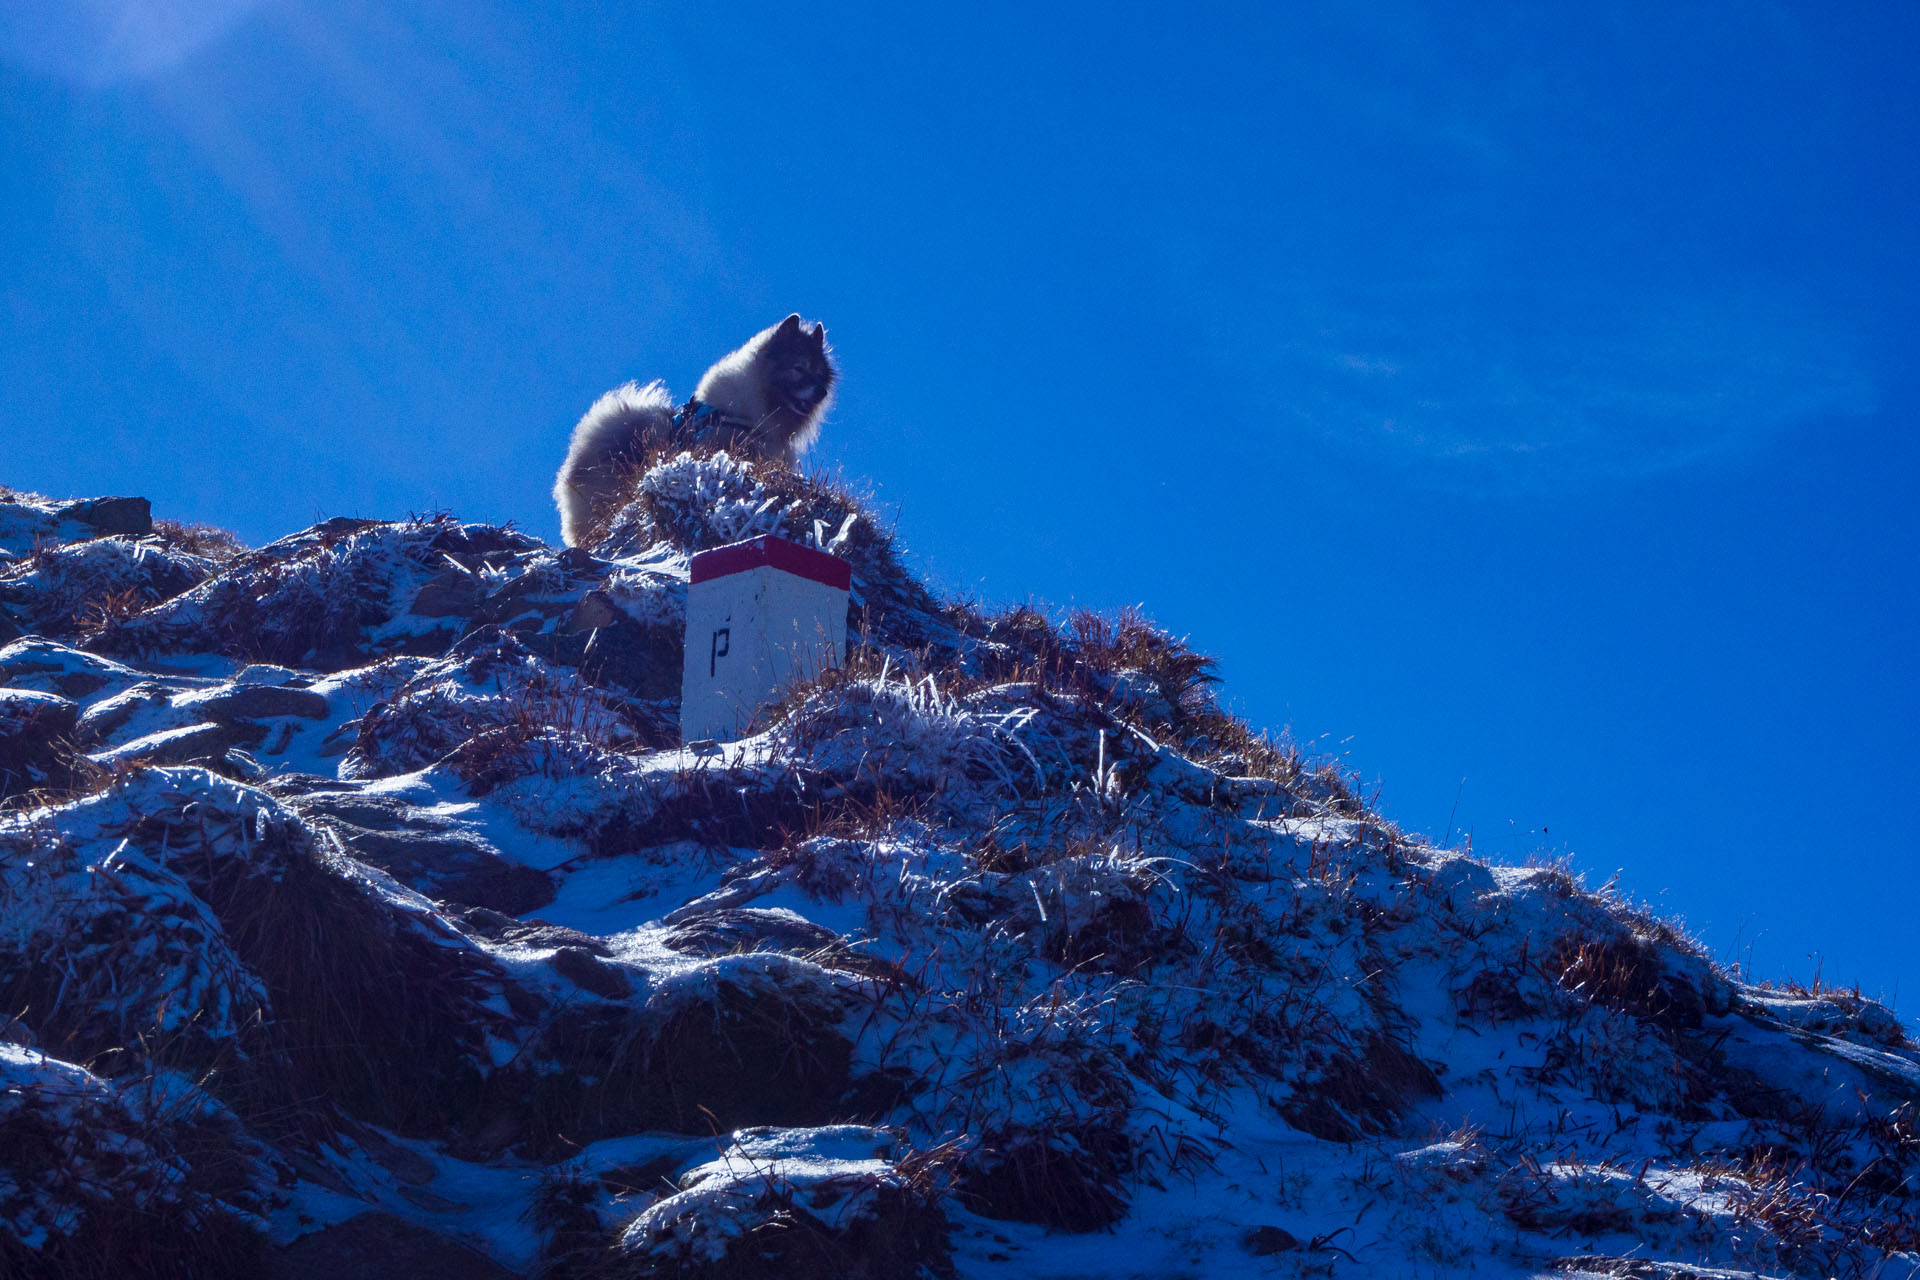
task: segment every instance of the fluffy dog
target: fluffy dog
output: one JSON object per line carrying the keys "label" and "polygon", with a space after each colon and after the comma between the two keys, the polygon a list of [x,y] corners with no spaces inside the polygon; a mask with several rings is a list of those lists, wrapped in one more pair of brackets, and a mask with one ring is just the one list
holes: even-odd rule
{"label": "fluffy dog", "polygon": [[628,497],[635,474],[655,455],[669,448],[714,447],[737,456],[791,465],[816,438],[837,380],[822,325],[804,326],[797,313],[758,334],[710,367],[697,386],[692,400],[677,410],[663,383],[628,383],[601,396],[576,426],[552,491],[561,516],[563,541],[580,546]]}

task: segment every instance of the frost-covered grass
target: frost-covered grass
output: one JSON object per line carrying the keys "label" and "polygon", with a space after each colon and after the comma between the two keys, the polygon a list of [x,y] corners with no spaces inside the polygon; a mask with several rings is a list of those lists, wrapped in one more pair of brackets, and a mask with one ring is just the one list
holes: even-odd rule
{"label": "frost-covered grass", "polygon": [[[1920,1056],[1890,1012],[1850,991],[1750,985],[1612,886],[1591,890],[1559,864],[1496,866],[1384,823],[1339,772],[1223,711],[1209,660],[1142,618],[987,611],[927,594],[873,516],[840,487],[718,454],[662,459],[591,554],[455,521],[332,522],[257,550],[207,556],[205,582],[88,630],[39,564],[139,558],[60,524],[50,503],[15,504],[37,539],[3,564],[14,625],[60,615],[66,644],[39,634],[0,647],[0,685],[70,721],[82,762],[0,813],[0,1129],[53,1115],[105,1138],[125,1187],[194,1187],[195,1222],[263,1222],[279,1242],[374,1207],[549,1276],[1913,1275],[1920,1272]],[[668,686],[691,552],[763,531],[817,543],[854,563],[859,643],[845,667],[789,691],[739,743],[675,748]],[[0,1270],[103,1210],[48,1170],[99,1165],[94,1147],[24,1139],[0,1150]],[[499,883],[544,906],[500,911]],[[181,1249],[227,1248],[182,1227]]]}
{"label": "frost-covered grass", "polygon": [[259,1275],[268,1262],[261,1214],[267,1203],[264,1163],[226,1111],[179,1077],[157,1075],[122,1086],[36,1050],[0,1041],[0,1273],[25,1280],[77,1277],[196,1275],[215,1280]]}

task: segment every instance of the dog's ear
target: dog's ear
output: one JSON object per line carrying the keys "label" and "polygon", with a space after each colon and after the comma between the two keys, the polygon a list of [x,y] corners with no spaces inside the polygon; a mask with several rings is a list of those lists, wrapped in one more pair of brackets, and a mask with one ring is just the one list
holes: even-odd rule
{"label": "dog's ear", "polygon": [[812,336],[815,347],[823,353],[825,348],[825,331],[823,323],[817,323],[812,330]]}
{"label": "dog's ear", "polygon": [[798,336],[801,332],[801,317],[795,313],[789,315],[778,327],[776,336],[785,337]]}

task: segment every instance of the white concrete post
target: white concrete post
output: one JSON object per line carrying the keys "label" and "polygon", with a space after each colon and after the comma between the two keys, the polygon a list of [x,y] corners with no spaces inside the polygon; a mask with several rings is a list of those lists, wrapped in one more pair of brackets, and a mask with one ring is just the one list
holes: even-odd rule
{"label": "white concrete post", "polygon": [[682,741],[736,738],[759,709],[795,680],[809,678],[844,661],[851,570],[845,560],[781,538],[769,535],[695,554],[691,563],[682,694]]}

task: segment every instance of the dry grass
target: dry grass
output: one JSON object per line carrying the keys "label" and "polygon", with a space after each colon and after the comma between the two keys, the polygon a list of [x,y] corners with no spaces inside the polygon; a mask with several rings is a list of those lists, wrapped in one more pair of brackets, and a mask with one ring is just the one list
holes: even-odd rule
{"label": "dry grass", "polygon": [[[133,846],[157,852],[211,910],[232,953],[265,984],[270,1007],[244,1024],[237,1043],[213,1046],[216,1056],[191,1052],[190,1037],[174,1051],[208,1076],[208,1087],[264,1133],[302,1142],[325,1138],[333,1132],[332,1106],[406,1134],[437,1133],[465,1118],[479,1092],[486,1033],[503,1019],[487,1007],[503,980],[476,951],[452,945],[455,936],[426,918],[407,915],[328,865],[306,828],[289,819],[251,823],[243,812],[221,809],[212,795],[176,790],[141,770],[119,784],[131,788],[155,779],[155,802],[121,833]],[[146,934],[130,929],[121,942],[137,948]],[[99,959],[108,980],[117,962],[107,953]]]}
{"label": "dry grass", "polygon": [[601,1196],[600,1182],[572,1164],[551,1167],[541,1173],[521,1219],[533,1228],[540,1240],[540,1252],[532,1280],[596,1280],[605,1273],[609,1255],[607,1230],[597,1209]]}
{"label": "dry grass", "polygon": [[457,642],[444,662],[431,665],[360,718],[350,761],[351,777],[388,776],[444,762],[467,783],[471,793],[478,797],[525,776],[567,777],[622,750],[656,743],[659,730],[618,696],[585,683],[575,672],[550,666],[511,633],[489,624]]}
{"label": "dry grass", "polygon": [[535,1033],[517,1061],[495,1075],[474,1113],[509,1119],[499,1137],[529,1159],[555,1159],[597,1139],[655,1129],[689,1134],[755,1125],[814,1125],[837,1117],[839,1101],[848,1089],[852,1047],[837,1028],[846,1010],[837,994],[811,965],[776,957],[769,973],[749,985],[724,974],[715,981],[710,999],[689,999],[663,1010],[584,1004],[562,1008]]}
{"label": "dry grass", "polygon": [[59,1219],[46,1239],[29,1249],[10,1231],[0,1231],[0,1274],[15,1280],[245,1280],[266,1273],[267,1241],[231,1202],[259,1210],[250,1186],[259,1174],[228,1132],[213,1121],[149,1110],[143,1115],[108,1097],[51,1096],[31,1083],[0,1103],[0,1185],[17,1189],[17,1204],[0,1195],[0,1221],[51,1207]]}
{"label": "dry grass", "polygon": [[1133,1142],[1119,1126],[1090,1120],[1079,1124],[1040,1127],[1015,1126],[987,1135],[967,1161],[955,1188],[963,1204],[985,1217],[1040,1224],[1056,1230],[1083,1232],[1108,1229],[1125,1214],[1128,1204],[1125,1186],[1138,1161]]}
{"label": "dry grass", "polygon": [[[905,565],[892,530],[873,518],[871,496],[855,493],[840,476],[803,472],[775,462],[732,459],[738,469],[724,469],[712,462],[723,450],[674,442],[651,453],[634,472],[632,496],[584,539],[585,546],[632,549],[661,540],[690,553],[768,532],[830,551],[851,563],[865,626],[873,636],[896,648],[916,649],[930,639],[925,623],[943,619],[943,608]],[[706,465],[718,490],[699,502],[650,480],[649,472],[685,454]],[[718,519],[716,507],[729,505],[751,513],[750,520]]]}
{"label": "dry grass", "polygon": [[1776,1259],[1798,1269],[1813,1270],[1822,1275],[1858,1280],[1885,1275],[1890,1254],[1920,1254],[1920,1222],[1906,1208],[1904,1195],[1869,1201],[1850,1186],[1836,1195],[1824,1189],[1806,1166],[1790,1164],[1772,1152],[1760,1151],[1735,1160],[1709,1159],[1692,1168],[1724,1192],[1736,1238],[1755,1241],[1753,1262],[1764,1263]]}
{"label": "dry grass", "polygon": [[276,1037],[291,1065],[297,1100],[328,1101],[357,1116],[405,1134],[434,1136],[468,1120],[481,1093],[485,1030],[503,1019],[484,1007],[497,980],[476,953],[447,946],[423,929],[405,926],[365,891],[314,863],[294,863],[283,877],[266,885],[222,877],[207,886],[206,895],[237,950],[266,981],[276,1017]]}
{"label": "dry grass", "polygon": [[[479,561],[537,546],[533,540],[506,527],[464,528],[443,512],[394,523],[338,517],[254,551],[241,551],[219,563],[216,575],[182,598],[175,598],[101,634],[97,643],[112,651],[134,653],[202,648],[245,661],[338,671],[370,660],[368,630],[393,616],[396,571],[417,572],[423,579],[446,570],[449,558]],[[397,637],[381,650],[408,651],[411,645],[443,650],[451,632]]]}
{"label": "dry grass", "polygon": [[162,518],[153,521],[154,532],[170,545],[188,553],[224,563],[247,553],[250,549],[237,535],[226,529],[203,523],[191,523]]}
{"label": "dry grass", "polygon": [[74,622],[80,632],[86,635],[97,635],[135,615],[154,603],[153,593],[136,586],[128,586],[117,590],[106,590],[83,599],[75,608],[73,614]]}
{"label": "dry grass", "polygon": [[1675,1030],[1699,1026],[1704,1005],[1699,993],[1669,975],[1655,946],[1630,934],[1601,938],[1567,934],[1558,939],[1543,960],[1543,973],[1578,1000],[1622,1012],[1651,1024]]}
{"label": "dry grass", "polygon": [[1383,1033],[1374,1032],[1344,1051],[1334,1053],[1280,1106],[1281,1114],[1295,1127],[1328,1141],[1352,1143],[1367,1135],[1390,1132],[1417,1101],[1440,1097],[1443,1089],[1431,1068],[1421,1059]]}
{"label": "dry grass", "polygon": [[26,557],[7,566],[5,591],[33,629],[45,635],[94,639],[147,609],[202,583],[208,563],[182,555],[151,538],[136,539],[118,535],[70,543],[36,542]]}
{"label": "dry grass", "polygon": [[[1110,616],[1084,609],[1071,611],[1058,629],[1035,605],[1021,604],[993,614],[962,605],[950,610],[959,629],[983,643],[976,661],[982,681],[1030,681],[1058,696],[1079,696],[1155,738],[1169,741],[1227,775],[1267,778],[1290,788],[1309,776],[1299,748],[1286,738],[1258,730],[1220,706],[1215,696],[1216,662],[1158,627],[1135,607]],[[1356,806],[1346,780],[1338,771],[1325,767],[1313,775],[1317,787],[1337,810]]]}

